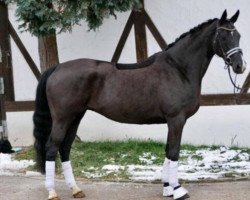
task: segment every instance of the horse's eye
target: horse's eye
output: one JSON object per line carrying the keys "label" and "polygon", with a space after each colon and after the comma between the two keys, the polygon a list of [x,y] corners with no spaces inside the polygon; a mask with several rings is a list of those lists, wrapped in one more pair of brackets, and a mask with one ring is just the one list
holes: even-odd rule
{"label": "horse's eye", "polygon": [[222,35],[221,38],[222,41],[225,41],[228,37],[224,35]]}

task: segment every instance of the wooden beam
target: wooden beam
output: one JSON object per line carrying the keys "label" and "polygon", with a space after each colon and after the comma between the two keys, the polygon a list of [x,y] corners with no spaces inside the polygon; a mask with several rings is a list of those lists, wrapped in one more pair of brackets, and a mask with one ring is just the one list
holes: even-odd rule
{"label": "wooden beam", "polygon": [[203,106],[213,106],[230,105],[245,105],[250,104],[250,94],[209,94],[205,95],[202,95],[200,99],[202,107]]}
{"label": "wooden beam", "polygon": [[35,76],[37,80],[39,80],[41,75],[40,70],[39,72],[38,68],[25,47],[22,42],[15,30],[10,22],[11,21],[8,21],[9,29],[10,34],[17,46],[22,54],[24,58],[28,64],[31,70]]}
{"label": "wooden beam", "polygon": [[8,112],[12,112],[29,111],[34,111],[35,107],[35,102],[33,101],[15,101],[17,102],[11,101],[6,101],[5,103],[6,111]]}
{"label": "wooden beam", "polygon": [[114,53],[112,58],[111,61],[114,62],[118,62],[119,59],[122,51],[123,49],[129,34],[133,25],[134,21],[134,14],[132,11],[131,13],[126,24],[121,36]]}
{"label": "wooden beam", "polygon": [[13,101],[15,99],[14,92],[13,75],[12,64],[11,51],[10,38],[8,28],[8,9],[4,2],[0,1],[0,76],[4,78],[4,84],[5,90],[4,92],[5,96],[5,100]]}
{"label": "wooden beam", "polygon": [[245,92],[245,95],[248,91],[250,87],[250,71],[242,87],[241,92],[243,95]]}
{"label": "wooden beam", "polygon": [[[250,94],[210,94],[206,95],[202,95],[200,99],[202,107],[203,106],[215,106],[234,105],[245,105],[250,104]],[[33,101],[20,101],[14,102],[10,101],[6,101],[5,103],[6,111],[9,112],[13,112],[30,111],[34,111],[35,107],[35,102]]]}
{"label": "wooden beam", "polygon": [[139,9],[141,10],[136,10],[132,11],[134,12],[135,19],[134,24],[135,38],[136,48],[137,62],[141,62],[147,59],[148,55],[147,54],[147,42],[145,21],[144,14],[145,16],[145,12],[144,8]]}
{"label": "wooden beam", "polygon": [[167,47],[167,43],[166,42],[158,30],[155,25],[152,21],[150,17],[146,11],[144,12],[145,22],[148,28],[154,37],[161,48],[163,50]]}

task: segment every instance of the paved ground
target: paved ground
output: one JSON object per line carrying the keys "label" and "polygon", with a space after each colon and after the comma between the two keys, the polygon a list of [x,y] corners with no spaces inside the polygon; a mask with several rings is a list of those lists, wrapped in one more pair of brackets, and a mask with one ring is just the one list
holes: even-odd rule
{"label": "paved ground", "polygon": [[[83,189],[87,196],[84,200],[153,200],[157,200],[172,199],[170,198],[163,198],[161,195],[162,189],[160,184],[147,184],[125,183],[103,182],[85,182],[78,181],[80,187]],[[189,192],[192,200],[250,200],[250,181],[239,181],[237,182],[209,183],[197,183],[185,185]],[[45,200],[47,197],[47,193],[44,188],[44,179],[39,177],[0,176],[0,200],[20,200],[24,199],[33,200]],[[63,180],[57,180],[56,185],[57,191],[61,198],[61,200],[72,200],[71,195]]]}

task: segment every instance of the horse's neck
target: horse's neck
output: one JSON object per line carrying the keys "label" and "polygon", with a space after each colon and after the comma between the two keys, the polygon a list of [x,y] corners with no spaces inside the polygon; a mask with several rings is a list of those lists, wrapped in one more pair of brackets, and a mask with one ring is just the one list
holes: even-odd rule
{"label": "horse's neck", "polygon": [[168,50],[168,54],[181,66],[185,68],[187,78],[192,82],[198,83],[200,85],[203,78],[212,59],[214,55],[213,48],[213,40],[215,32],[216,27],[216,23],[214,22],[207,27],[194,34],[198,35],[193,40],[194,36],[187,36],[181,40],[173,47]]}

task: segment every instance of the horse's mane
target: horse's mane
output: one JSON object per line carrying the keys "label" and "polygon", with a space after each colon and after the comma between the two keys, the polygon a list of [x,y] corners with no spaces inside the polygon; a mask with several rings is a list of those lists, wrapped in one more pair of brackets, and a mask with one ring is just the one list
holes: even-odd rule
{"label": "horse's mane", "polygon": [[[150,65],[155,61],[157,53],[156,53],[144,61],[140,63],[126,64],[118,63],[114,63],[116,68],[121,70],[130,69],[137,69],[146,67]],[[166,51],[172,47],[180,40],[188,35],[192,35],[196,33],[208,25],[209,25],[215,21],[219,19],[215,18],[202,23],[179,36],[175,41],[167,46],[165,50]]]}
{"label": "horse's mane", "polygon": [[177,42],[188,35],[192,35],[196,33],[208,25],[209,25],[215,21],[219,19],[215,18],[213,19],[211,19],[202,23],[195,27],[191,29],[187,32],[186,32],[181,35],[172,43],[171,43],[166,47],[165,51],[169,49],[174,46]]}

